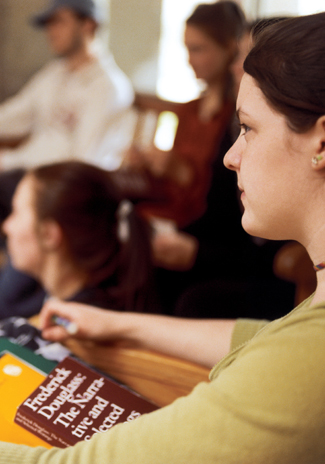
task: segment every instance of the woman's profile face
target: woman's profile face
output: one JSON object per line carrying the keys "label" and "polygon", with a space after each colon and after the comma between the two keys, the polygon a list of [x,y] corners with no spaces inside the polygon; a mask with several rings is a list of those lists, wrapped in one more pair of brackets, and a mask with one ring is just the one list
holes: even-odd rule
{"label": "woman's profile face", "polygon": [[301,240],[304,232],[303,216],[300,212],[307,208],[311,195],[311,177],[312,129],[305,134],[297,134],[288,127],[285,117],[270,106],[254,79],[249,74],[244,74],[240,87],[237,103],[237,109],[241,130],[238,139],[226,155],[224,161],[226,167],[236,171],[238,179],[238,185],[241,192],[241,200],[244,207],[242,222],[244,229],[252,235],[275,240],[286,239]]}
{"label": "woman's profile face", "polygon": [[7,237],[7,246],[12,263],[15,268],[21,271],[29,274],[35,277],[39,276],[42,267],[43,253],[37,231],[37,218],[34,206],[34,182],[33,178],[29,176],[25,176],[19,184],[14,195],[12,205],[12,212],[3,225],[3,230]]}
{"label": "woman's profile face", "polygon": [[186,25],[184,39],[185,45],[188,51],[188,57],[189,63],[193,69],[197,79],[201,79],[208,83],[212,83],[224,76],[227,71],[233,56],[233,50],[222,46],[198,28],[192,25]]}

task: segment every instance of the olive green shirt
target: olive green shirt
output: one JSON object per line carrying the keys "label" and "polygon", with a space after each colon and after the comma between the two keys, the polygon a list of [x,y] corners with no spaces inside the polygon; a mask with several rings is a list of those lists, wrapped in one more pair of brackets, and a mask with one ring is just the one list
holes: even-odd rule
{"label": "olive green shirt", "polygon": [[[40,448],[31,448],[8,444],[0,444],[0,464],[177,464],[319,464],[325,462],[325,302],[309,307],[310,299],[282,319],[267,324],[259,323],[263,328],[246,344],[241,344],[247,337],[249,325],[253,336],[259,325],[252,321],[238,321],[238,333],[234,332],[236,349],[215,366],[211,373],[210,382],[200,383],[190,395],[177,400],[171,405],[139,418],[130,423],[118,425],[108,432],[96,435],[88,442],[81,442],[72,448],[47,450]],[[240,324],[247,334],[240,338]]]}

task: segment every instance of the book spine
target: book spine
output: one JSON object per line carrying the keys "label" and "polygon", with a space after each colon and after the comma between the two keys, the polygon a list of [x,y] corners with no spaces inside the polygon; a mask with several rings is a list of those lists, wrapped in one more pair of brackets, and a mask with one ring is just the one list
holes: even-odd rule
{"label": "book spine", "polygon": [[18,410],[14,419],[14,422],[20,426],[26,429],[44,441],[53,446],[63,448],[73,445],[73,443],[66,440],[66,438],[47,428],[40,423],[36,422],[33,416],[25,412],[23,412],[18,409]]}

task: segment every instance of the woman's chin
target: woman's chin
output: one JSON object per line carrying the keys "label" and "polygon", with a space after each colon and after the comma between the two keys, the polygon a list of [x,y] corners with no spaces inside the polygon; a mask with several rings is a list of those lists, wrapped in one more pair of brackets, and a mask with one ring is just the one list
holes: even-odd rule
{"label": "woman's chin", "polygon": [[14,269],[19,272],[25,274],[30,277],[35,278],[36,278],[35,273],[36,272],[33,272],[29,266],[25,265],[19,260],[15,260],[15,259],[11,257],[11,264]]}
{"label": "woman's chin", "polygon": [[269,228],[262,227],[242,220],[242,224],[243,228],[250,236],[262,239],[269,240],[288,240],[287,236],[282,235],[284,234],[279,233],[275,233],[274,228],[271,227]]}
{"label": "woman's chin", "polygon": [[254,222],[248,219],[244,214],[242,218],[242,226],[245,231],[250,235],[253,237],[256,237],[264,239],[272,239],[270,236],[269,230],[267,230]]}

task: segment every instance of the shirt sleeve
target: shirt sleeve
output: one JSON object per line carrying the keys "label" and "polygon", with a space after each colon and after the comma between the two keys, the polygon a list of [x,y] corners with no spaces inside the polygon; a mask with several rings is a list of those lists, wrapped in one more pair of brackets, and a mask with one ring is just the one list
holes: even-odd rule
{"label": "shirt sleeve", "polygon": [[[101,144],[105,138],[115,138],[111,145],[106,140],[106,143],[109,147],[114,146],[110,151],[118,151],[123,145],[123,140],[120,139],[129,135],[128,111],[130,110],[134,97],[134,92],[131,84],[128,79],[116,65],[114,60],[109,60],[100,73],[88,86],[82,107],[79,109],[77,126],[73,136],[73,153],[76,158],[82,158],[86,161],[92,162],[92,156],[96,164],[101,164],[97,154],[97,150],[103,150]],[[122,136],[119,136],[122,130]],[[122,128],[126,128],[124,132]]]}
{"label": "shirt sleeve", "polygon": [[[101,164],[96,154],[98,145],[108,129],[115,130],[117,125],[117,119],[132,103],[134,94],[131,84],[122,72],[118,73],[114,61],[108,63],[106,67],[101,65],[99,61],[94,63],[92,67],[71,75],[67,82],[65,90],[69,98],[65,101],[63,92],[60,99],[49,99],[45,120],[38,103],[48,93],[54,95],[60,88],[61,82],[66,77],[61,62],[53,61],[33,78],[28,86],[8,104],[6,108],[0,106],[0,127],[3,121],[3,128],[14,128],[9,135],[15,130],[15,135],[31,134],[27,141],[18,147],[11,149],[2,150],[0,159],[1,167],[6,170],[22,167],[29,169],[39,165],[74,159]],[[56,113],[60,114],[62,104],[64,111],[59,118]],[[119,126],[123,126],[122,120]]]}
{"label": "shirt sleeve", "polygon": [[2,149],[0,156],[0,168],[6,170],[18,168],[32,168],[44,162],[48,163],[62,160],[67,158],[70,148],[66,137],[63,132],[59,132],[55,126],[49,126],[47,131],[41,131],[39,127],[40,112],[39,107],[39,102],[44,98],[44,92],[50,92],[50,85],[53,79],[52,75],[57,75],[57,64],[54,60],[36,73],[17,95],[0,105],[0,137],[18,137],[31,135],[19,147]]}
{"label": "shirt sleeve", "polygon": [[56,162],[65,161],[72,158],[69,140],[65,135],[54,128],[50,128],[45,132],[40,132],[32,136],[25,142],[13,149],[4,149],[0,155],[0,165],[2,169],[7,170],[18,168],[30,169],[43,164],[47,164]]}
{"label": "shirt sleeve", "polygon": [[21,137],[29,134],[33,126],[34,112],[34,105],[33,103],[35,94],[35,90],[39,78],[39,74],[37,74],[14,96],[8,99],[0,105],[0,137]]}
{"label": "shirt sleeve", "polygon": [[231,351],[242,345],[255,336],[258,331],[270,322],[266,320],[260,320],[244,318],[238,318],[236,322],[232,335],[231,344]]}

